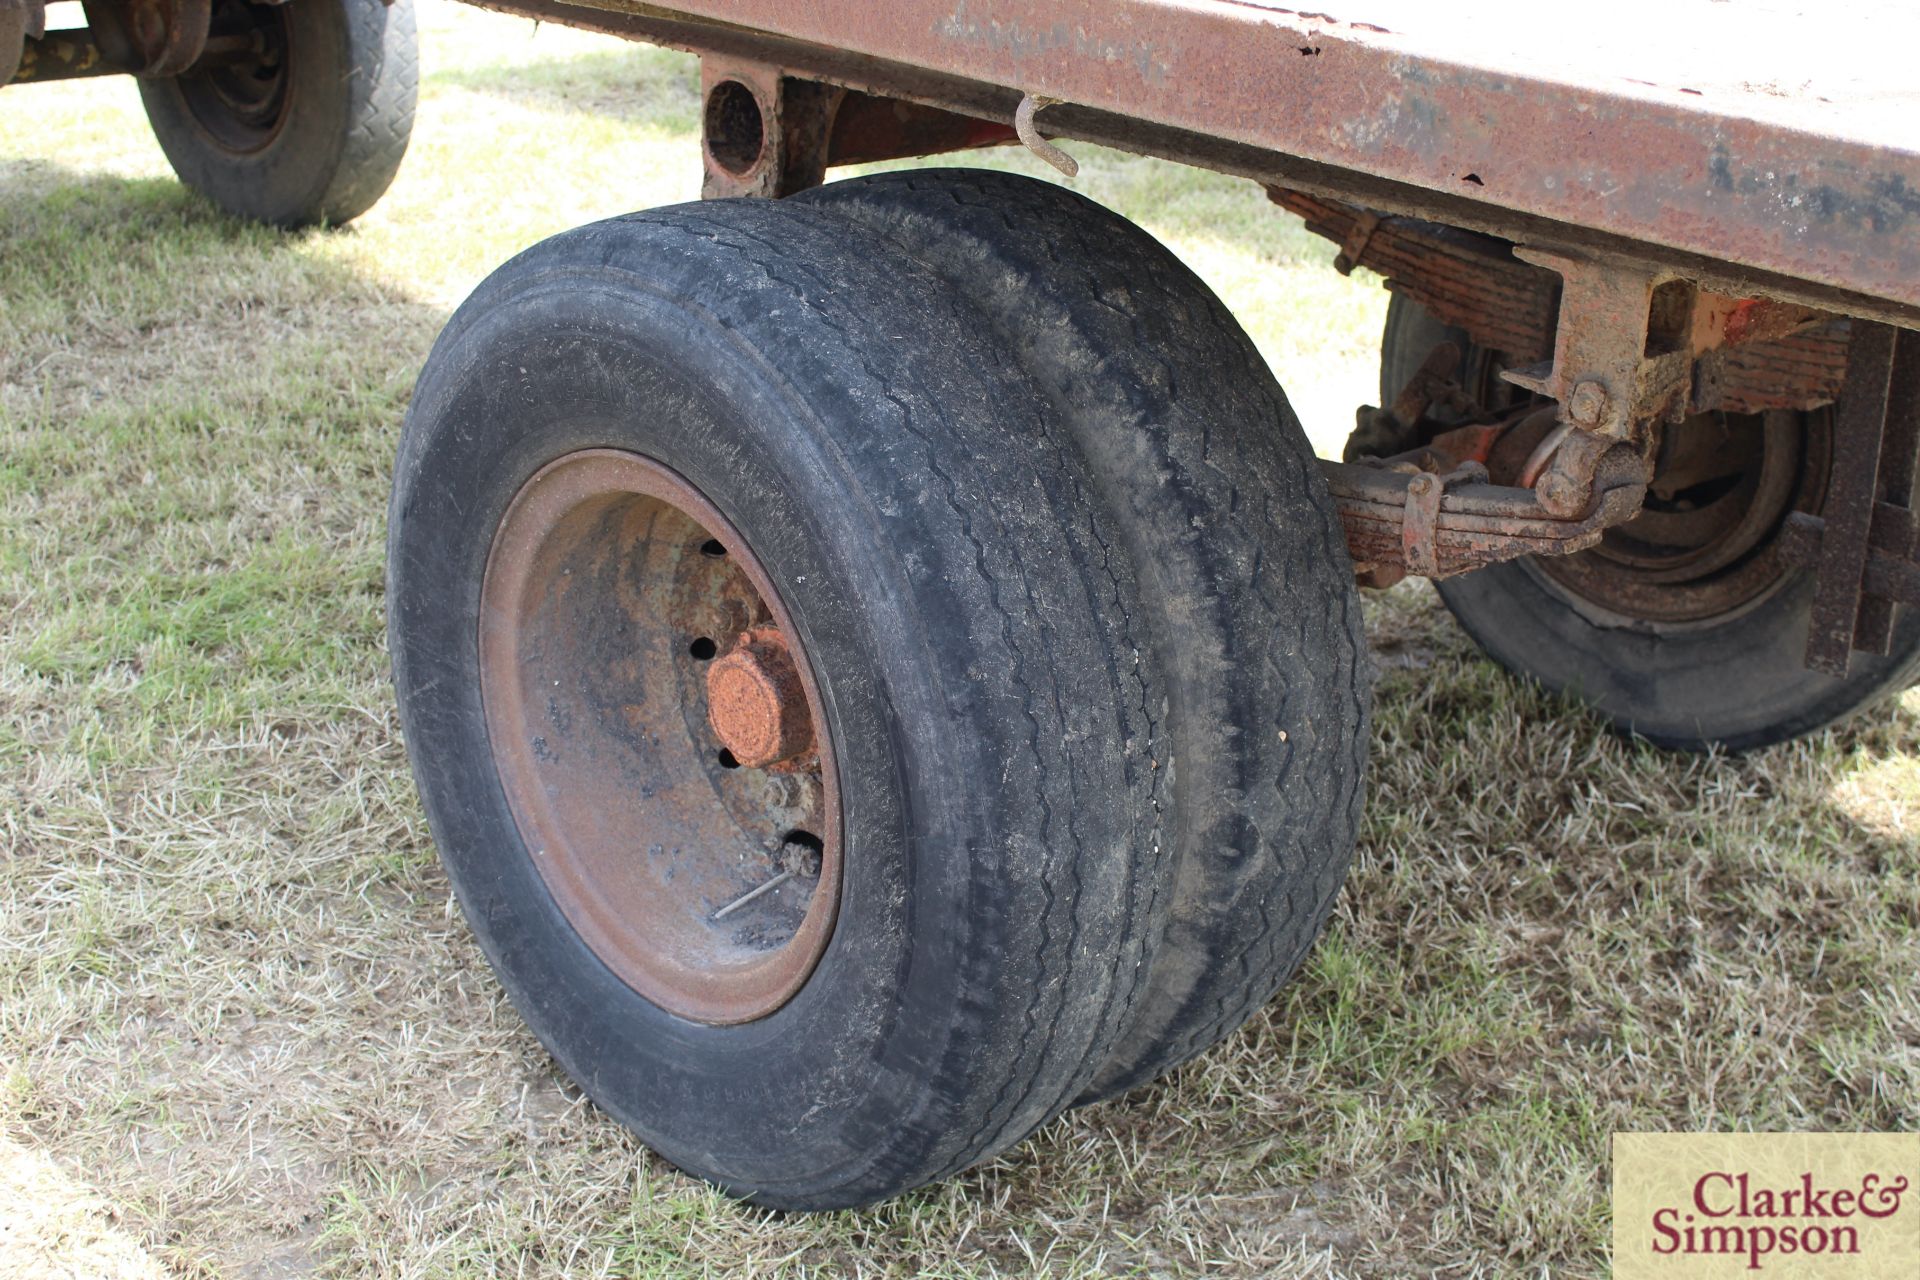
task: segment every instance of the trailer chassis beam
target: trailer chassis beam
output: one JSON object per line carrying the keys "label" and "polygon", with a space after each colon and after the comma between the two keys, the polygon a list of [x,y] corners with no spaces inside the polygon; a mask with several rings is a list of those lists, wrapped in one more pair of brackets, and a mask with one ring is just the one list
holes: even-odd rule
{"label": "trailer chassis beam", "polygon": [[1817,574],[1806,656],[1807,666],[1844,679],[1855,651],[1884,655],[1890,652],[1894,605],[1920,607],[1920,511],[1916,511],[1920,462],[1920,332],[1856,322],[1851,346],[1849,378],[1837,407],[1831,475],[1821,514],[1791,513],[1782,532],[1782,557]]}

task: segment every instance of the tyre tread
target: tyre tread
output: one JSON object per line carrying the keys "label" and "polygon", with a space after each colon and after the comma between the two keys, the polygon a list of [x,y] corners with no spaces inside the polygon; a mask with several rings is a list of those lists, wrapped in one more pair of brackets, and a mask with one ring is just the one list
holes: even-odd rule
{"label": "tyre tread", "polygon": [[[1338,718],[1354,731],[1313,735],[1307,759],[1297,750],[1256,749],[1247,764],[1247,779],[1271,778],[1281,802],[1259,831],[1261,850],[1292,849],[1235,889],[1223,869],[1211,892],[1235,892],[1238,903],[1196,936],[1162,941],[1161,955],[1175,951],[1175,975],[1197,963],[1208,971],[1184,1001],[1173,998],[1165,973],[1136,975],[1158,1006],[1139,1021],[1082,1101],[1121,1092],[1199,1053],[1238,1026],[1281,985],[1317,934],[1345,868],[1357,826],[1366,723],[1364,649],[1339,525],[1303,435],[1257,352],[1218,299],[1160,244],[1089,201],[1049,184],[983,170],[898,173],[831,185],[802,198],[859,220],[865,230],[895,237],[981,302],[1064,413],[1096,421],[1079,432],[1082,451],[1096,449],[1106,407],[1075,379],[1135,379],[1167,413],[1137,415],[1159,461],[1175,476],[1167,493],[1208,526],[1210,615],[1232,654],[1236,622],[1270,638],[1262,659],[1283,696],[1278,708],[1241,688],[1244,733],[1288,714],[1293,693],[1327,679],[1346,688]],[[1057,368],[1020,338],[1019,326],[1059,323],[1063,317],[1086,336],[1112,334],[1096,370]],[[931,240],[945,221],[998,244],[977,263]],[[1285,782],[1296,767],[1304,778],[1331,780],[1341,800],[1329,810]],[[1250,559],[1257,575],[1242,587],[1258,605],[1252,620],[1233,599],[1234,563]],[[1258,501],[1249,501],[1236,477],[1250,467],[1264,483]],[[1257,574],[1284,557],[1278,597]],[[1295,897],[1290,887],[1301,870],[1315,881],[1310,899]],[[1205,854],[1167,849],[1153,865]],[[1333,654],[1331,676],[1303,656]],[[1184,755],[1177,726],[1171,750],[1177,767]],[[1290,671],[1279,661],[1282,648],[1299,658]],[[905,230],[918,215],[934,225]]]}

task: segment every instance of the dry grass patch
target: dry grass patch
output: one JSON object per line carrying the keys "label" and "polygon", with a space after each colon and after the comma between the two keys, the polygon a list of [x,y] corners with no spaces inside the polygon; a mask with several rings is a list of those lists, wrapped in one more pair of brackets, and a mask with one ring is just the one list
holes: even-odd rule
{"label": "dry grass patch", "polygon": [[[1417,583],[1369,604],[1380,678],[1371,811],[1350,889],[1304,976],[1226,1047],[1132,1098],[1068,1115],[1000,1161],[871,1212],[788,1219],[739,1207],[664,1167],[578,1096],[507,1007],[452,906],[410,787],[385,673],[380,569],[387,471],[412,378],[445,314],[484,272],[532,240],[592,217],[692,196],[697,180],[689,61],[439,5],[423,7],[428,75],[416,145],[389,200],[345,233],[277,236],[218,217],[170,181],[126,83],[96,82],[0,96],[0,810],[0,1272],[31,1275],[353,1276],[797,1274],[1604,1275],[1608,1134],[1633,1127],[1911,1129],[1920,1105],[1919,709],[1909,704],[1853,729],[1742,759],[1677,758],[1625,743],[1485,664]],[[1326,270],[1329,253],[1243,184],[1082,148],[1086,189],[1166,237],[1230,297],[1326,445],[1370,392],[1381,294]]]}

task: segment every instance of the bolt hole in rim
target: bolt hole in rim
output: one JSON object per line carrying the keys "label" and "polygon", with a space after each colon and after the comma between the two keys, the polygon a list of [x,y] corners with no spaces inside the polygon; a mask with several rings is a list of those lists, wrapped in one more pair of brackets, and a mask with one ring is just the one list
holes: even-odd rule
{"label": "bolt hole in rim", "polygon": [[[496,769],[526,850],[561,910],[595,954],[641,995],[681,1018],[722,1026],[752,1021],[778,1010],[805,984],[831,937],[841,880],[840,823],[834,765],[816,682],[786,608],[740,534],[684,477],[637,453],[595,448],[566,455],[543,468],[515,495],[496,532],[483,579],[480,626],[480,691]],[[729,660],[778,693],[777,758],[742,764],[725,734],[753,736],[710,706],[713,673]],[[694,652],[700,639],[714,647],[706,660]]]}
{"label": "bolt hole in rim", "polygon": [[765,124],[758,100],[750,88],[737,80],[722,80],[714,84],[707,97],[704,116],[706,146],[718,166],[736,178],[752,173],[760,161],[765,145]]}

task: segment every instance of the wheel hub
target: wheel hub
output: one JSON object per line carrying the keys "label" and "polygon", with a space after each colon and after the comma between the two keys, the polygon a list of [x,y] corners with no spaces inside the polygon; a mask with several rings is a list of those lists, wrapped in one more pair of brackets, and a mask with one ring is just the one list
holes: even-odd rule
{"label": "wheel hub", "polygon": [[759,627],[742,634],[732,651],[709,666],[707,678],[709,720],[718,737],[741,766],[764,767],[786,762],[811,749],[813,742],[812,721],[800,676],[784,637],[776,628]]}
{"label": "wheel hub", "polygon": [[201,131],[220,148],[239,155],[261,151],[276,137],[285,119],[293,90],[289,72],[291,27],[280,6],[248,4],[240,0],[222,0],[214,6],[209,48],[218,45],[226,49],[225,55],[209,66],[179,78],[180,91]]}
{"label": "wheel hub", "polygon": [[1631,521],[1607,531],[1598,547],[1572,556],[1537,558],[1532,565],[1561,591],[1611,616],[1660,625],[1682,625],[1724,619],[1772,593],[1787,573],[1775,550],[1775,539],[1788,512],[1815,507],[1825,484],[1826,433],[1824,416],[1775,411],[1764,414],[1702,414],[1686,423],[1663,447],[1644,510]]}

